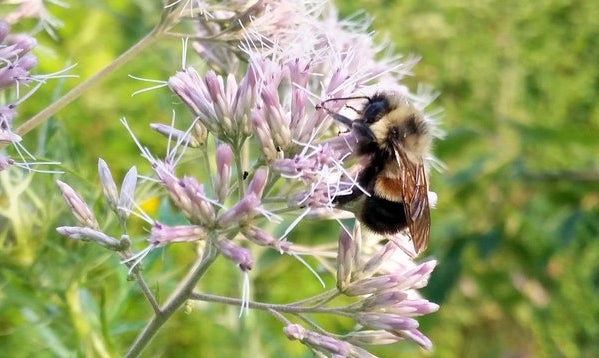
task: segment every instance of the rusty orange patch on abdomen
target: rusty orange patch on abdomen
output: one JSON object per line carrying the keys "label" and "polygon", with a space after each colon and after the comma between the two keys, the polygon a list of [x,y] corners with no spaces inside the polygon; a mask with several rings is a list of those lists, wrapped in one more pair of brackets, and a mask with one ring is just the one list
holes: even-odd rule
{"label": "rusty orange patch on abdomen", "polygon": [[403,202],[402,189],[402,182],[397,178],[392,178],[379,176],[376,180],[374,188],[375,195],[383,198],[390,201],[399,202]]}

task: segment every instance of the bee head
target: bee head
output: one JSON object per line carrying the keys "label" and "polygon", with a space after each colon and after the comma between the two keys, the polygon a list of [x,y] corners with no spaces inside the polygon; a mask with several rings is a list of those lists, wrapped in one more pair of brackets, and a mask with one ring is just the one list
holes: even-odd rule
{"label": "bee head", "polygon": [[389,100],[387,96],[381,94],[377,94],[370,98],[365,106],[362,112],[363,121],[367,124],[370,125],[379,121],[385,114],[389,113],[391,109]]}
{"label": "bee head", "polygon": [[363,109],[362,117],[362,121],[370,128],[379,148],[390,154],[394,153],[395,148],[399,148],[415,156],[423,156],[428,149],[431,140],[428,125],[420,112],[415,108],[404,98],[400,96],[392,96],[384,94],[377,94],[370,99]]}

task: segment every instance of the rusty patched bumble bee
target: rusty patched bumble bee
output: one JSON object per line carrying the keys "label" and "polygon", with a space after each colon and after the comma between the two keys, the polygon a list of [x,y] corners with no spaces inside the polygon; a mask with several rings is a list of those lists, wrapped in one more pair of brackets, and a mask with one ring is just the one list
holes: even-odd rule
{"label": "rusty patched bumble bee", "polygon": [[[354,150],[358,156],[369,156],[368,164],[357,174],[357,182],[361,188],[355,186],[349,194],[334,197],[333,202],[342,208],[357,203],[354,210],[358,220],[370,230],[379,234],[396,234],[407,227],[417,254],[427,248],[430,231],[430,209],[428,195],[427,171],[425,160],[429,154],[432,138],[430,125],[423,116],[404,96],[391,92],[380,92],[370,97],[332,98],[320,104],[317,108],[322,108],[337,120],[350,128],[357,138],[357,144]],[[356,99],[367,99],[362,109],[355,110],[360,116],[354,120],[326,109],[326,103],[332,101]]]}

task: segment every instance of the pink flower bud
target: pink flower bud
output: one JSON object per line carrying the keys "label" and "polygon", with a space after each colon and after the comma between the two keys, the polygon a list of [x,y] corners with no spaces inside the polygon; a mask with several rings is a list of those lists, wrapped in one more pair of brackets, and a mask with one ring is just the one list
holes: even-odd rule
{"label": "pink flower bud", "polygon": [[229,259],[237,264],[240,269],[244,272],[251,270],[253,266],[253,259],[250,252],[246,249],[235,245],[229,240],[225,239],[219,241],[218,244],[220,250],[223,255]]}
{"label": "pink flower bud", "polygon": [[385,330],[366,330],[364,331],[351,332],[344,336],[347,341],[360,346],[367,345],[383,345],[395,343],[405,339],[402,337],[392,333]]}
{"label": "pink flower bud", "polygon": [[281,253],[288,253],[291,245],[288,241],[276,239],[264,231],[255,227],[252,227],[244,232],[244,236],[254,243],[261,246],[271,247],[277,250]]}
{"label": "pink flower bud", "polygon": [[120,241],[101,232],[87,227],[81,227],[63,226],[56,229],[59,234],[66,237],[76,240],[89,241],[93,241],[104,247],[108,248],[112,250],[121,250],[122,248]]}
{"label": "pink flower bud", "polygon": [[251,121],[254,133],[264,156],[267,161],[270,162],[276,159],[277,155],[277,150],[274,143],[270,130],[264,116],[263,110],[259,106],[252,111]]}
{"label": "pink flower bud", "polygon": [[129,214],[134,202],[134,197],[135,191],[137,184],[137,170],[134,165],[126,174],[122,184],[121,189],[118,205],[118,212],[120,217],[124,220],[128,218]]}
{"label": "pink flower bud", "polygon": [[0,171],[3,171],[15,164],[14,160],[11,159],[11,158],[4,155],[0,154]]}
{"label": "pink flower bud", "polygon": [[353,348],[351,344],[336,339],[332,337],[305,330],[302,326],[295,324],[290,324],[283,329],[284,333],[290,340],[299,340],[304,344],[320,352],[326,353],[334,357],[348,357],[351,350]]}
{"label": "pink flower bud", "polygon": [[206,232],[203,227],[196,225],[186,225],[170,226],[155,222],[152,226],[148,240],[152,246],[162,246],[176,242],[190,242],[202,240],[206,237]]}
{"label": "pink flower bud", "polygon": [[226,144],[220,144],[216,150],[216,165],[215,190],[219,201],[224,202],[227,198],[230,187],[230,183],[232,171],[231,163],[232,165],[233,152],[230,146]]}
{"label": "pink flower bud", "polygon": [[107,164],[101,157],[98,161],[98,171],[100,180],[105,198],[110,206],[113,210],[117,210],[118,204],[118,192],[116,184],[109,169]]}
{"label": "pink flower bud", "polygon": [[252,194],[259,198],[262,197],[268,175],[268,173],[266,169],[261,168],[256,170],[252,179],[248,187],[248,194]]}
{"label": "pink flower bud", "polygon": [[57,183],[60,189],[65,200],[69,206],[76,219],[84,226],[97,230],[99,229],[99,225],[92,211],[79,195],[67,184],[57,179]]}
{"label": "pink flower bud", "polygon": [[355,318],[361,325],[372,328],[390,331],[399,331],[418,328],[418,322],[414,319],[394,314],[384,313],[376,313],[370,312],[362,313],[362,312],[356,314]]}
{"label": "pink flower bud", "polygon": [[215,213],[212,205],[206,197],[203,185],[198,182],[196,178],[187,176],[185,176],[180,182],[180,184],[185,193],[190,200],[191,211],[186,214],[194,224],[196,222],[205,225],[211,225],[215,219]]}
{"label": "pink flower bud", "polygon": [[389,258],[393,256],[398,249],[396,243],[389,241],[372,256],[363,266],[360,270],[356,272],[355,277],[357,279],[367,278],[372,276],[378,272],[381,267],[387,262]]}
{"label": "pink flower bud", "polygon": [[341,228],[338,241],[337,270],[337,288],[343,293],[351,281],[351,276],[356,253],[355,249],[356,247],[353,242],[353,239],[345,229]]}
{"label": "pink flower bud", "polygon": [[222,214],[218,219],[218,223],[221,228],[226,228],[249,220],[255,216],[258,211],[257,210],[261,203],[259,199],[253,194],[249,194],[244,197],[231,208]]}
{"label": "pink flower bud", "polygon": [[413,341],[419,345],[423,348],[429,351],[432,351],[433,344],[432,344],[431,340],[419,331],[420,330],[414,329],[410,329],[412,330],[406,330],[399,332],[398,333],[407,338]]}

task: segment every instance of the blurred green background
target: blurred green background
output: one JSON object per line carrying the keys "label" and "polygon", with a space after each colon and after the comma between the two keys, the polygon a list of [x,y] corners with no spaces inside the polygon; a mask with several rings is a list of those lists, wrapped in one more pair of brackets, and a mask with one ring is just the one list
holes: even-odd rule
{"label": "blurred green background", "polygon": [[[441,305],[440,311],[420,320],[422,331],[434,341],[434,353],[424,352],[409,342],[372,350],[382,357],[410,356],[459,357],[599,357],[599,82],[599,2],[595,1],[406,1],[337,1],[342,17],[363,9],[374,17],[372,29],[389,36],[399,52],[423,56],[407,83],[414,90],[419,82],[429,84],[441,93],[433,107],[444,109],[442,127],[448,135],[435,145],[435,154],[448,166],[444,172],[432,174],[431,185],[440,197],[433,215],[431,244],[427,254],[440,261],[423,295]],[[120,356],[152,313],[134,283],[128,282],[118,261],[94,245],[69,241],[55,234],[56,225],[74,225],[50,174],[18,178],[1,175],[0,218],[0,350],[14,357],[75,356]],[[127,78],[127,74],[163,80],[180,67],[181,44],[166,38],[97,85],[39,129],[24,138],[25,145],[41,157],[61,160],[67,173],[60,176],[84,195],[102,218],[107,209],[101,204],[96,168],[98,156],[108,161],[118,181],[134,163],[142,174],[148,170],[118,119],[125,116],[139,137],[159,156],[166,144],[146,129],[149,122],[169,122],[175,98],[164,89],[131,97],[132,92],[147,85]],[[26,119],[86,78],[141,38],[158,21],[159,5],[146,1],[72,1],[68,10],[49,5],[51,12],[65,23],[55,42],[43,34],[39,36],[40,73],[54,72],[75,61],[78,78],[46,84],[20,108],[19,118]],[[260,311],[238,321],[236,309],[214,305],[195,305],[173,316],[145,353],[144,357],[223,356],[311,357],[310,353],[298,343],[285,340],[280,323]],[[316,282],[297,262],[265,254],[257,260],[253,296],[261,301],[288,302],[319,291]],[[145,273],[153,290],[163,300],[194,255],[188,245],[175,246],[150,257]],[[209,292],[240,295],[239,273],[227,263],[219,262],[201,288]],[[336,228],[305,225],[291,238],[297,240],[325,232],[322,242],[336,236]],[[289,293],[289,281],[298,292]],[[26,30],[33,24],[19,24]]]}

